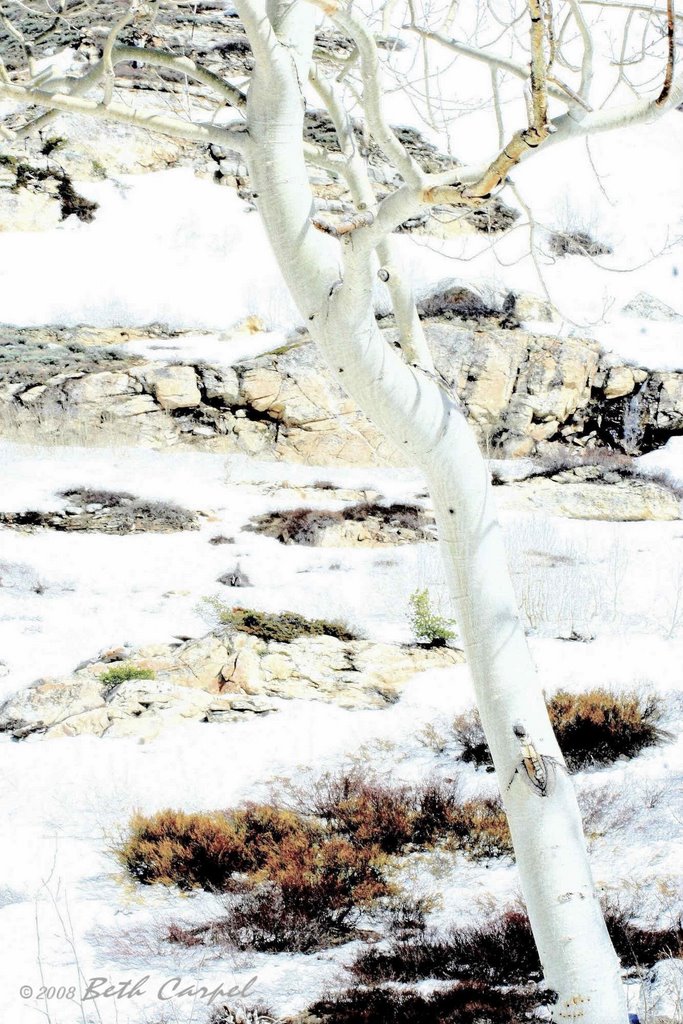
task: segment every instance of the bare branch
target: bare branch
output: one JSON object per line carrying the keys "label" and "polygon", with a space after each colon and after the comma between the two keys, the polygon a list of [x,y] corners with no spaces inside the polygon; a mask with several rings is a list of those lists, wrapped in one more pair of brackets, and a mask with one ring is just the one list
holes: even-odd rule
{"label": "bare branch", "polygon": [[107,107],[112,101],[114,89],[115,73],[112,58],[114,46],[120,31],[135,18],[139,10],[139,0],[132,0],[127,9],[121,17],[115,21],[108,34],[105,43],[102,56],[104,85],[103,102]]}
{"label": "bare branch", "polygon": [[[454,52],[490,66],[494,70],[506,71],[525,82],[529,80],[530,72],[528,67],[498,53],[480,49],[446,36],[438,32],[428,30],[415,25],[408,24],[403,27],[427,40],[431,40]],[[553,75],[547,77],[547,88],[549,95],[566,103],[569,100],[586,106],[568,86]]]}
{"label": "bare branch", "polygon": [[528,0],[531,20],[530,40],[531,46],[530,79],[532,100],[531,105],[532,114],[530,128],[533,128],[540,141],[547,131],[548,115],[548,98],[546,60],[545,53],[546,27],[540,0]]}
{"label": "bare branch", "polygon": [[420,186],[424,177],[422,169],[401,143],[384,116],[383,107],[383,94],[380,78],[380,70],[376,43],[372,34],[361,20],[350,12],[348,7],[342,7],[338,0],[309,0],[313,4],[321,9],[347,32],[356,44],[360,57],[360,69],[363,86],[363,106],[371,133],[380,147],[392,161],[405,181],[414,186]]}
{"label": "bare branch", "polygon": [[667,0],[667,40],[668,46],[667,63],[664,81],[661,92],[656,101],[658,107],[666,104],[671,91],[673,80],[675,64],[675,21],[674,0]]}
{"label": "bare branch", "polygon": [[584,102],[589,103],[590,93],[593,77],[593,67],[594,49],[592,35],[578,0],[568,0],[574,18],[581,34],[583,46],[583,54],[579,95]]}
{"label": "bare branch", "polygon": [[209,124],[199,124],[151,113],[136,113],[119,104],[113,103],[108,105],[66,94],[54,94],[38,90],[0,82],[0,95],[28,104],[42,106],[50,110],[84,115],[131,125],[189,141],[203,143],[211,142],[231,148],[239,152],[246,152],[250,138],[245,130],[222,128]]}

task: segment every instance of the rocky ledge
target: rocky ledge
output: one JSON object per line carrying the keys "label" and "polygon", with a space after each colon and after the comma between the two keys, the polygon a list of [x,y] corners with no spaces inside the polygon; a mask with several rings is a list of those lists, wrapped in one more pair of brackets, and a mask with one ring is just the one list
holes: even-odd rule
{"label": "rocky ledge", "polygon": [[88,735],[150,739],[166,728],[192,721],[212,723],[234,721],[276,710],[275,698],[321,700],[349,709],[382,708],[396,701],[402,686],[417,673],[434,668],[445,668],[464,661],[464,655],[456,649],[376,643],[365,640],[343,640],[327,635],[299,637],[286,642],[261,639],[245,632],[217,630],[203,637],[181,643],[139,648],[121,648],[101,653],[97,659],[78,668],[71,676],[57,679],[41,679],[0,704],[0,731],[20,740],[36,733],[51,737]]}
{"label": "rocky ledge", "polygon": [[[162,446],[189,444],[210,451],[241,452],[260,457],[327,465],[400,465],[401,457],[328,376],[315,346],[303,334],[277,350],[227,366],[158,363],[127,354],[122,329],[112,333],[113,346],[92,345],[92,331],[73,330],[68,337],[37,338],[12,328],[0,328],[0,419],[5,434],[38,437],[44,433],[65,442],[83,437]],[[458,394],[469,419],[488,453],[510,458],[541,453],[552,443],[587,448],[602,446],[635,455],[657,448],[683,429],[683,373],[625,365],[601,351],[596,342],[497,326],[491,318],[480,324],[436,317],[424,323],[439,371]],[[392,328],[388,327],[387,340],[396,340]],[[157,327],[152,337],[164,336]]]}

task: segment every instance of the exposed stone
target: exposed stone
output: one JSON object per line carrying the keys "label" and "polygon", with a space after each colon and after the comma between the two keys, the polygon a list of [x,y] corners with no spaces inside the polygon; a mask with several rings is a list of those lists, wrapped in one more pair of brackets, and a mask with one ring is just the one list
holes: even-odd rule
{"label": "exposed stone", "polygon": [[462,652],[446,648],[434,649],[359,641],[343,641],[330,636],[300,637],[288,643],[267,642],[244,632],[218,632],[178,645],[155,645],[151,648],[123,648],[127,665],[153,672],[153,678],[107,682],[106,675],[112,668],[114,652],[109,650],[65,679],[41,680],[0,704],[0,729],[19,739],[38,732],[54,738],[79,735],[132,736],[148,740],[166,728],[192,721],[207,722],[238,721],[246,715],[262,714],[274,710],[273,698],[324,700],[346,708],[381,708],[397,700],[402,685],[417,673],[432,668],[445,668],[463,661]]}
{"label": "exposed stone", "polygon": [[675,494],[668,489],[650,481],[634,479],[625,480],[615,474],[608,480],[598,472],[599,479],[590,480],[576,470],[566,474],[560,474],[552,479],[538,477],[496,489],[497,504],[502,509],[520,511],[541,512],[547,515],[578,519],[613,521],[671,521],[681,519],[681,505]]}
{"label": "exposed stone", "polygon": [[610,367],[607,377],[603,390],[606,399],[611,399],[630,394],[634,389],[635,385],[635,380],[633,371],[630,367],[624,366]]}
{"label": "exposed stone", "polygon": [[[33,349],[31,359],[23,358],[22,332],[0,328],[0,404],[11,427],[35,439],[44,429],[67,440],[74,424],[92,432],[116,431],[117,439],[152,445],[187,444],[213,451],[234,451],[313,464],[402,465],[402,454],[381,435],[330,376],[315,345],[301,336],[280,350],[240,362],[233,368],[146,363],[115,353],[78,348],[78,331]],[[597,342],[579,338],[563,338],[488,325],[486,329],[438,320],[424,322],[438,371],[457,393],[482,446],[490,454],[521,458],[557,441],[580,446],[606,445],[633,455],[654,449],[683,428],[683,373],[623,365],[615,355],[601,353]],[[3,336],[10,335],[8,360],[3,359]],[[384,331],[389,345],[397,339],[394,328]],[[49,373],[47,363],[56,365],[58,372]]]}
{"label": "exposed stone", "polygon": [[181,365],[157,366],[140,371],[133,371],[136,376],[140,376],[151,390],[158,404],[165,410],[169,411],[193,408],[201,404],[202,397],[197,382],[197,377],[193,367]]}

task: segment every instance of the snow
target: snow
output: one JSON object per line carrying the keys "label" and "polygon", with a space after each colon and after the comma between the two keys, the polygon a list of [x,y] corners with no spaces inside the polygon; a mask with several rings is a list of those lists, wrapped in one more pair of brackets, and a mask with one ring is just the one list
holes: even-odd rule
{"label": "snow", "polygon": [[[1,851],[0,925],[5,983],[0,990],[0,1020],[21,1024],[47,1019],[54,1024],[161,1024],[162,1020],[204,1024],[208,1001],[188,994],[159,1005],[159,987],[175,978],[227,988],[258,978],[254,994],[280,1013],[298,1011],[327,988],[346,985],[356,942],[312,955],[229,954],[213,949],[178,949],[162,940],[170,921],[204,921],[220,912],[220,901],[208,894],[135,887],[125,877],[110,850],[134,810],[223,808],[248,798],[264,799],[281,780],[303,780],[352,762],[399,781],[452,773],[457,751],[432,749],[426,726],[447,737],[453,717],[474,701],[468,671],[460,668],[416,676],[396,704],[384,710],[351,712],[321,702],[281,701],[277,713],[234,724],[187,724],[144,744],[131,739],[0,740],[0,809],[8,825]],[[303,503],[297,489],[324,478],[344,487],[373,489],[392,500],[415,500],[424,484],[416,472],[294,466],[187,452],[19,446],[0,443],[0,511],[62,506],[56,493],[70,486],[105,487],[178,503],[201,513],[200,530],[174,535],[105,536],[0,530],[0,698],[39,677],[65,674],[106,646],[161,642],[206,631],[200,598],[215,593],[256,607],[346,618],[375,639],[402,641],[410,637],[405,611],[409,592],[426,585],[443,601],[444,584],[435,544],[365,551],[285,547],[244,529],[254,514]],[[535,628],[530,644],[546,689],[636,688],[665,695],[670,742],[607,768],[578,774],[579,792],[607,786],[629,810],[628,825],[592,842],[592,864],[599,889],[638,899],[643,921],[652,922],[679,909],[680,868],[683,687],[683,531],[680,523],[604,524],[509,515],[504,520],[516,587]],[[256,214],[230,189],[199,178],[188,167],[76,185],[101,206],[92,225],[70,220],[40,235],[0,232],[0,318],[9,325],[165,325],[192,331],[171,339],[129,342],[127,350],[149,358],[229,364],[277,348],[299,323]],[[681,314],[681,176],[657,170],[678,167],[683,138],[683,117],[673,114],[664,121],[594,139],[549,149],[513,174],[523,199],[533,198],[543,282],[528,255],[529,233],[523,222],[495,247],[481,235],[438,240],[400,235],[397,244],[421,294],[448,276],[485,288],[549,293],[566,321],[533,326],[539,332],[590,335],[617,358],[660,370],[683,369],[681,323],[640,321],[620,312],[637,293],[645,292]],[[431,924],[467,923],[519,900],[516,874],[510,862],[475,863],[434,852],[410,856],[399,875],[416,892],[436,896]],[[432,52],[444,95],[468,110],[449,130],[452,151],[465,160],[484,160],[495,144],[489,113],[480,107],[489,72]],[[67,1000],[22,999],[20,985],[78,986],[100,974],[118,983],[147,977],[144,994],[130,999],[99,999],[81,1010]],[[662,964],[653,977],[629,986],[630,1009],[642,1013],[680,1013],[680,965]],[[547,247],[549,230],[585,230],[614,248],[613,256],[552,258]],[[438,135],[426,122],[424,100],[400,89],[388,97],[389,117]],[[683,438],[672,438],[665,447],[638,460],[649,470],[662,469],[683,483]],[[255,586],[228,592],[216,578],[239,562]],[[470,793],[493,792],[492,777],[462,765],[463,784]],[[415,77],[415,48],[391,58],[400,72]],[[524,113],[506,95],[505,122],[514,127]],[[573,628],[594,637],[587,643],[557,639]],[[337,507],[334,495],[322,493],[306,505]],[[236,542],[215,548],[208,540],[221,532]],[[252,334],[244,322],[259,317],[266,329]],[[67,72],[74,53],[65,51],[58,66]]]}
{"label": "snow", "polygon": [[[158,989],[175,977],[225,989],[259,978],[253,994],[284,1014],[300,1009],[330,986],[343,985],[357,942],[318,954],[230,955],[211,949],[177,951],[162,940],[170,921],[199,922],[221,913],[218,898],[130,887],[110,850],[135,808],[148,813],[167,806],[196,810],[232,806],[246,798],[267,799],[277,781],[314,779],[325,771],[356,762],[397,782],[453,773],[454,745],[435,750],[426,727],[447,738],[453,717],[474,702],[467,668],[419,674],[406,688],[400,701],[386,710],[352,712],[319,702],[281,701],[276,713],[235,724],[187,724],[147,742],[87,737],[50,741],[0,742],[0,805],[12,835],[2,854],[4,890],[0,891],[0,931],[13,937],[4,954],[9,976],[38,990],[41,972],[56,987],[77,984],[73,943],[82,980],[107,975],[115,984],[148,976],[144,995],[129,1000],[102,999],[85,1019],[140,1024],[159,1010]],[[73,484],[106,487],[185,504],[206,514],[200,530],[176,535],[111,537],[0,530],[0,561],[19,566],[0,592],[0,651],[11,672],[2,681],[5,693],[41,674],[59,674],[112,643],[164,641],[179,633],[202,634],[207,627],[196,610],[201,595],[217,591],[215,578],[238,558],[256,586],[237,595],[248,605],[347,616],[378,638],[409,639],[405,611],[408,593],[417,585],[442,586],[434,544],[365,551],[285,547],[242,529],[252,515],[270,508],[290,507],[297,488],[321,479],[322,469],[203,454],[23,446],[1,442],[4,509],[53,508],[55,492]],[[530,570],[534,550],[547,552],[546,587],[558,589],[554,559],[569,552],[588,563],[604,588],[591,644],[556,640],[552,628],[530,642],[547,691],[603,685],[671,694],[682,689],[683,638],[666,636],[666,623],[645,622],[645,611],[660,595],[663,557],[683,540],[679,524],[592,524],[516,516],[506,517],[507,538],[518,575]],[[645,921],[662,912],[652,882],[675,887],[679,870],[676,856],[683,816],[672,795],[648,812],[636,796],[662,788],[671,794],[683,768],[683,744],[680,739],[609,768],[580,774],[578,788],[607,785],[631,800],[630,842],[617,832],[595,843],[591,854],[598,885],[608,892],[639,892]],[[507,860],[481,864],[436,852],[410,856],[397,875],[414,892],[435,896],[432,924],[467,923],[520,899],[514,869]],[[413,499],[423,488],[419,475],[403,470],[326,470],[323,476],[339,486],[371,487],[391,498]],[[2,993],[4,1018],[22,1024],[37,1019],[37,1008],[10,986]],[[186,996],[172,1002],[178,1020],[205,1020],[207,1001]],[[471,794],[495,792],[493,778],[463,765],[463,784]],[[667,728],[679,736],[683,704],[669,696]],[[54,1024],[73,1024],[73,1008],[55,1001],[49,1005]],[[623,560],[617,616],[607,587]],[[235,535],[236,545],[213,547],[207,540],[216,533]],[[317,504],[334,507],[334,496],[322,493]],[[46,586],[42,595],[31,590],[36,577]],[[626,633],[623,616],[640,627]],[[625,558],[609,555],[616,541]]]}

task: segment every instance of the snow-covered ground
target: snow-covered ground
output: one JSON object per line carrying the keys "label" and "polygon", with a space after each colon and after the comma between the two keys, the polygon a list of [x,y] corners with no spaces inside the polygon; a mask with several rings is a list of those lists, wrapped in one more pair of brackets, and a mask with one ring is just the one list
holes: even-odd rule
{"label": "snow-covered ground", "polygon": [[[453,716],[473,703],[467,669],[425,672],[409,685],[399,703],[386,710],[351,712],[321,703],[282,702],[276,714],[232,725],[187,725],[143,744],[127,739],[0,742],[0,808],[9,825],[3,847],[0,929],[7,938],[4,965],[16,985],[3,986],[4,1019],[21,1024],[39,1019],[42,1006],[20,996],[20,985],[84,986],[84,978],[108,976],[116,983],[149,975],[145,996],[98,1001],[81,1012],[57,999],[48,1004],[53,1024],[71,1024],[77,1020],[136,1023],[159,1020],[159,986],[177,976],[226,990],[258,976],[254,994],[283,1014],[300,1009],[329,985],[341,984],[357,944],[310,955],[227,955],[217,950],[179,950],[163,942],[164,923],[204,920],[220,910],[214,897],[135,888],[124,879],[110,848],[135,808],[150,812],[168,806],[192,810],[231,806],[245,798],[267,798],[273,780],[310,778],[345,763],[371,763],[377,773],[410,781],[454,772],[453,747],[440,753],[429,737],[447,736]],[[0,561],[6,579],[0,591],[0,655],[10,671],[1,682],[5,693],[39,675],[65,672],[106,645],[170,640],[176,634],[198,635],[208,628],[196,608],[201,596],[222,591],[246,605],[345,616],[376,638],[408,639],[407,596],[417,586],[441,586],[435,544],[366,550],[287,547],[243,530],[251,516],[266,509],[292,506],[296,488],[322,478],[345,487],[372,488],[389,498],[413,499],[422,490],[419,476],[406,471],[320,469],[188,453],[165,454],[136,450],[34,448],[2,443],[3,509],[54,508],[56,490],[79,485],[125,489],[139,495],[177,501],[205,513],[199,532],[115,537],[0,530]],[[623,797],[629,823],[593,845],[593,868],[603,891],[637,897],[644,919],[668,921],[675,908],[682,809],[678,804],[683,757],[680,729],[683,712],[683,631],[663,606],[665,564],[683,544],[681,524],[595,524],[510,516],[505,525],[520,590],[547,595],[550,617],[530,643],[546,688],[633,687],[668,694],[667,726],[677,738],[630,761],[578,776],[579,789],[606,784]],[[401,871],[406,885],[436,898],[433,923],[463,922],[519,899],[515,870],[507,860],[484,864],[434,855],[415,855]],[[576,607],[585,611],[589,582],[595,591],[589,625],[597,638],[589,643],[559,640],[553,613],[567,617],[567,605],[552,606],[562,580]],[[169,1020],[203,1022],[207,1003],[187,996],[169,1001]],[[238,560],[255,587],[228,592],[214,581]],[[492,792],[492,779],[469,768],[459,768],[471,792]],[[219,532],[235,537],[235,545],[212,546],[208,540]],[[320,492],[320,507],[334,506],[333,495]]]}
{"label": "snow-covered ground", "polygon": [[[150,740],[80,738],[0,743],[0,808],[5,826],[0,847],[0,1020],[9,1024],[121,1024],[204,1023],[208,1004],[192,994],[159,1002],[159,985],[171,996],[175,977],[226,989],[258,977],[252,994],[282,1013],[299,1010],[330,985],[342,984],[356,944],[310,955],[248,955],[173,947],[161,939],[169,920],[204,920],[218,909],[213,896],[135,887],[123,877],[110,848],[134,810],[225,808],[247,797],[266,798],[275,780],[297,779],[355,761],[398,780],[454,772],[452,753],[436,751],[428,736],[448,733],[453,716],[473,703],[467,668],[418,675],[395,706],[379,711],[346,711],[325,703],[283,702],[277,713],[236,724],[187,725]],[[201,513],[200,530],[170,535],[102,536],[0,529],[0,698],[40,676],[63,675],[105,646],[158,642],[206,631],[200,599],[213,593],[246,605],[346,618],[375,639],[408,639],[407,602],[411,590],[428,585],[443,601],[443,583],[435,544],[369,550],[285,547],[243,529],[259,512],[302,504],[335,507],[329,492],[303,502],[295,488],[322,479],[406,501],[422,493],[423,481],[413,472],[288,466],[206,454],[20,446],[0,441],[0,511],[55,508],[57,492],[71,486],[105,487],[173,501]],[[518,594],[533,628],[531,647],[547,691],[605,686],[653,689],[665,696],[671,742],[604,770],[579,773],[578,789],[607,785],[630,810],[623,825],[592,844],[595,877],[604,890],[638,898],[644,921],[668,923],[680,907],[683,750],[683,526],[680,522],[611,524],[507,516],[504,521]],[[221,365],[277,347],[299,321],[266,243],[258,217],[234,192],[180,169],[78,184],[79,191],[101,204],[93,224],[70,220],[40,235],[0,232],[0,322],[22,326],[163,324],[213,332],[129,345],[131,352],[172,360],[201,357]],[[523,221],[494,248],[489,237],[435,238],[399,236],[399,246],[420,292],[451,276],[485,289],[548,292],[566,320],[551,330],[591,334],[619,356],[653,368],[683,368],[681,323],[626,316],[622,308],[642,291],[681,315],[683,200],[680,178],[683,116],[673,113],[667,120],[581,142],[550,149],[514,172],[520,196],[533,201],[538,267],[529,257],[529,226]],[[510,862],[478,863],[416,855],[403,870],[406,883],[435,896],[434,924],[471,920],[518,899],[517,877]],[[491,120],[479,103],[489,75],[431,53],[443,66],[441,89],[470,110],[449,130],[453,152],[464,161],[483,159],[495,143]],[[21,986],[80,989],[94,976],[143,982],[144,995],[77,1005],[65,998],[41,1002]],[[597,259],[549,257],[547,231],[586,230],[615,251]],[[387,102],[393,120],[417,125],[437,141],[422,98],[407,97],[400,85]],[[683,439],[674,438],[641,461],[683,479]],[[215,580],[239,562],[254,586],[228,591]],[[471,792],[490,792],[490,777],[459,767]],[[259,317],[269,331],[253,335],[239,328],[248,317]],[[645,1016],[640,985],[629,986],[631,1006]],[[414,53],[396,55],[397,69],[407,75]],[[511,128],[523,113],[510,102],[504,109]],[[595,639],[585,643],[558,639],[574,630]],[[235,537],[235,544],[212,546],[216,533]]]}

